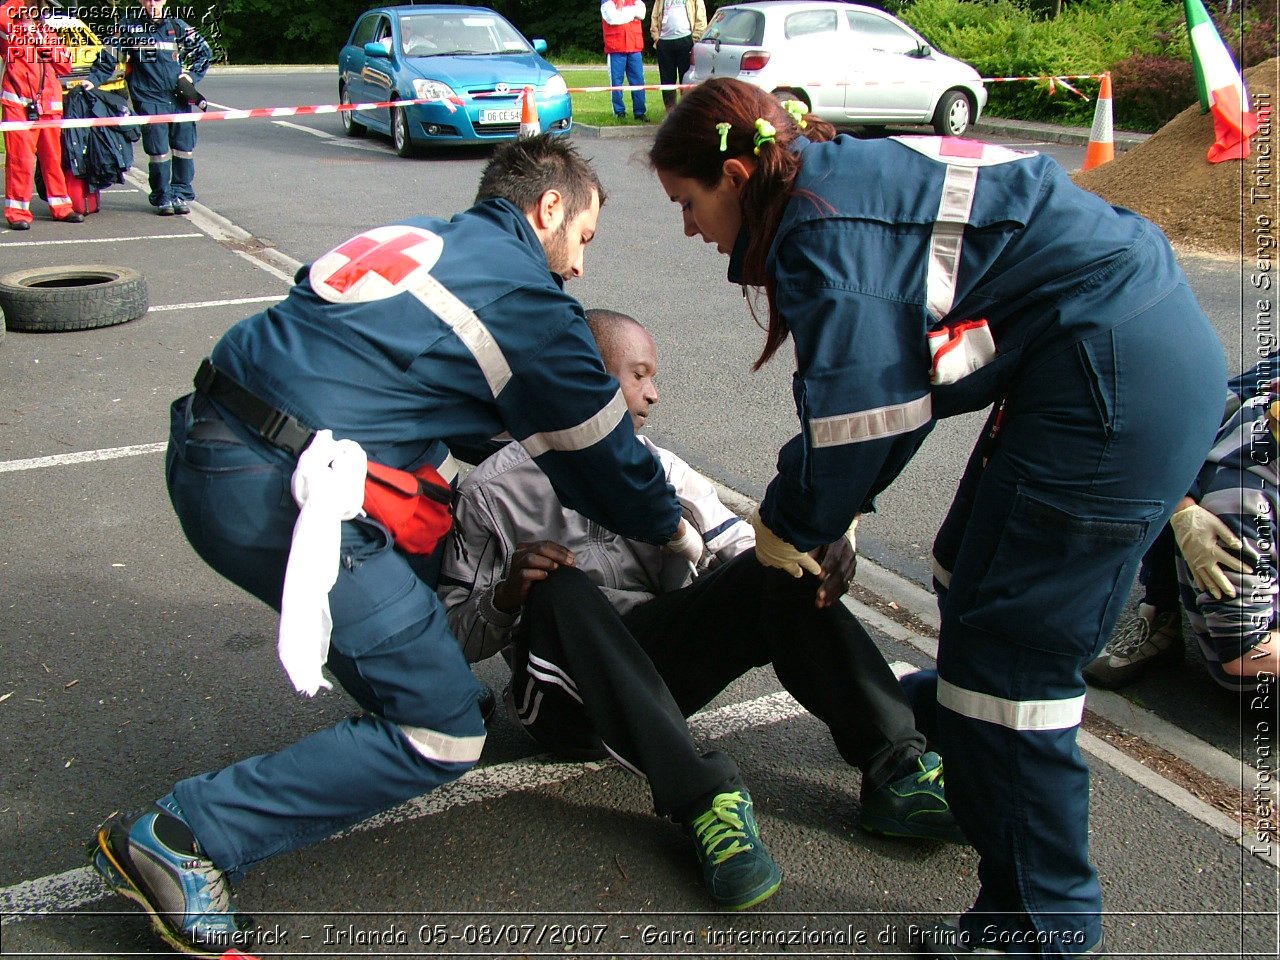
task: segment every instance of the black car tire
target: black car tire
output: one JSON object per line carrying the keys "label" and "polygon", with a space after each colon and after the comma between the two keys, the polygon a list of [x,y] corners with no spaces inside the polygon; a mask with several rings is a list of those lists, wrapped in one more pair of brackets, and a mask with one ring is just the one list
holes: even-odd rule
{"label": "black car tire", "polygon": [[397,107],[392,109],[391,126],[392,143],[398,156],[404,158],[413,157],[417,151],[409,132],[409,124],[407,113],[404,108]]}
{"label": "black car tire", "polygon": [[141,274],[128,268],[97,264],[37,268],[15,271],[0,277],[0,306],[11,329],[32,332],[55,332],[91,329],[117,325],[143,316],[149,308],[147,285]]}
{"label": "black car tire", "polygon": [[933,129],[938,135],[959,137],[964,135],[969,129],[973,115],[972,106],[967,95],[960,90],[949,90],[940,100],[935,110],[932,122]]}
{"label": "black car tire", "polygon": [[3,310],[0,308],[0,343],[4,339],[6,328]]}
{"label": "black car tire", "polygon": [[[340,111],[340,119],[344,133],[348,138],[363,138],[367,133],[367,127],[357,120],[353,110]],[[341,104],[350,104],[351,100],[345,86],[341,86],[339,92],[339,100]]]}

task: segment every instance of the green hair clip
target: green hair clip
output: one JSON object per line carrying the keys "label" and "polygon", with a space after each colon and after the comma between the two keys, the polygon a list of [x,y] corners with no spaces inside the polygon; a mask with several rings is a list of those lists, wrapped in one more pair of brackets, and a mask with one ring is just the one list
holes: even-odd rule
{"label": "green hair clip", "polygon": [[760,118],[755,121],[756,134],[754,140],[755,144],[754,153],[759,156],[763,144],[775,141],[777,132],[776,128],[767,120]]}
{"label": "green hair clip", "polygon": [[731,124],[726,122],[716,123],[716,129],[720,138],[719,148],[720,152],[727,152],[728,148],[727,139],[731,128]]}
{"label": "green hair clip", "polygon": [[797,124],[802,129],[807,128],[807,121],[805,120],[808,110],[802,101],[792,99],[781,102],[781,105]]}

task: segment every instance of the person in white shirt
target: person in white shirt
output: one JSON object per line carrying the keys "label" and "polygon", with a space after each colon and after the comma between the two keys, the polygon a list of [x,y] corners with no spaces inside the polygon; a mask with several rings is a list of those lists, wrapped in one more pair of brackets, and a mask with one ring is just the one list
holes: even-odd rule
{"label": "person in white shirt", "polygon": [[[659,459],[691,525],[707,546],[696,569],[680,556],[612,533],[561,505],[551,484],[518,444],[511,444],[481,464],[462,482],[439,588],[451,625],[470,662],[504,652],[513,671],[505,696],[509,713],[544,749],[575,759],[610,757],[648,779],[656,812],[689,826],[709,893],[719,905],[738,910],[761,902],[778,889],[782,873],[759,839],[750,796],[732,759],[720,751],[700,753],[684,720],[748,670],[771,663],[784,686],[829,729],[846,762],[863,770],[860,826],[873,832],[963,842],[944,797],[941,759],[927,751],[902,690],[868,634],[841,602],[857,558],[845,538],[817,553],[825,571],[816,598],[811,585],[761,565],[754,556],[754,531],[720,502],[711,483],[670,452],[638,437]],[[606,367],[618,380],[637,430],[644,426],[656,402],[657,346],[639,322],[610,310],[586,311]]]}
{"label": "person in white shirt", "polygon": [[[700,40],[707,27],[707,19],[704,0],[654,0],[650,22],[650,33],[654,43],[661,85],[681,84],[690,68],[693,44]],[[662,94],[665,107],[669,112],[677,103],[677,91],[663,89]]]}

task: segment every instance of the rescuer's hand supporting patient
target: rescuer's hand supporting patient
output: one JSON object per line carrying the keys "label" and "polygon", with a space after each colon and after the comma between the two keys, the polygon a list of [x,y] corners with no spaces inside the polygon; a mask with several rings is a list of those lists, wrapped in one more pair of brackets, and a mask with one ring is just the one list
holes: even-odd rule
{"label": "rescuer's hand supporting patient", "polygon": [[1219,566],[1223,566],[1241,573],[1251,572],[1248,565],[1219,546],[1219,542],[1234,550],[1239,550],[1243,544],[1218,517],[1186,497],[1170,520],[1179,548],[1198,588],[1207,592],[1217,601],[1224,597],[1235,598],[1236,590]]}
{"label": "rescuer's hand supporting patient", "polygon": [[704,551],[704,543],[699,530],[682,518],[675,537],[663,547],[667,552],[681,556],[696,566],[700,561]]}
{"label": "rescuer's hand supporting patient", "polygon": [[808,553],[799,550],[775,535],[763,521],[758,509],[752,515],[750,522],[756,533],[756,556],[760,563],[766,566],[781,569],[797,579],[806,571],[821,577],[823,573],[822,566]]}
{"label": "rescuer's hand supporting patient", "polygon": [[534,583],[545,580],[550,574],[561,566],[575,566],[574,553],[561,544],[549,540],[520,543],[512,556],[509,574],[494,589],[493,604],[500,611],[510,614],[518,613],[524,605]]}

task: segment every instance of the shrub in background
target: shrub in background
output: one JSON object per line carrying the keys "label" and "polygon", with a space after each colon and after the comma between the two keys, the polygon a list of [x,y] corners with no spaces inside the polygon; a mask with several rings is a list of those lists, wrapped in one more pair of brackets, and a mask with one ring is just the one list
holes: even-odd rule
{"label": "shrub in background", "polygon": [[[900,16],[944,52],[972,64],[985,77],[1099,74],[1132,55],[1159,56],[1164,55],[1184,17],[1181,4],[1159,0],[1087,0],[1067,5],[1057,18],[1043,15],[1049,11],[1006,0],[963,2],[959,0],[922,0],[903,7]],[[989,113],[999,116],[1089,125],[1095,105],[1060,89],[1050,97],[1047,82],[1018,82],[989,85]],[[1097,81],[1084,81],[1076,85],[1092,98],[1097,92]],[[1132,121],[1120,114],[1117,100],[1116,125],[1132,125]]]}
{"label": "shrub in background", "polygon": [[1123,120],[1119,125],[1128,129],[1154,131],[1158,129],[1196,100],[1197,95],[1192,64],[1188,61],[1160,55],[1135,54],[1115,64],[1112,69],[1115,115]]}

